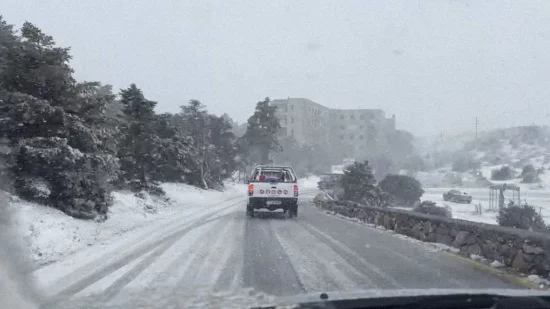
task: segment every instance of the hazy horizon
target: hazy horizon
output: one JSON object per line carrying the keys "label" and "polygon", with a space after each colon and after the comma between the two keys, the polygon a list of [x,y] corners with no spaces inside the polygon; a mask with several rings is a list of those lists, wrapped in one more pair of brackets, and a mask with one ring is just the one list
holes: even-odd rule
{"label": "hazy horizon", "polygon": [[75,2],[56,0],[38,2],[27,0],[5,0],[2,14],[7,22],[19,28],[26,19],[53,37],[59,46],[72,46],[72,64],[77,80],[96,80],[113,85],[116,92],[134,82],[143,90],[147,98],[158,102],[158,112],[174,112],[191,99],[198,99],[216,114],[226,113],[241,123],[253,113],[255,103],[264,98],[304,97],[331,108],[382,108],[388,117],[395,113],[398,128],[407,130],[418,136],[456,133],[474,130],[475,116],[481,120],[479,130],[530,124],[549,125],[550,108],[550,5],[548,1],[358,1],[274,1],[266,2],[242,1],[114,1],[100,0]]}

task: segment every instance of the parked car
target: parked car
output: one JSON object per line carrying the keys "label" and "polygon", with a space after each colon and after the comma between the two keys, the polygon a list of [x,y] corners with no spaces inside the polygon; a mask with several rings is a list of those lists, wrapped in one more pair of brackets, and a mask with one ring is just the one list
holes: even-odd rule
{"label": "parked car", "polygon": [[470,204],[472,200],[472,196],[467,194],[466,192],[461,192],[458,190],[451,190],[443,194],[443,200],[458,203],[465,203]]}

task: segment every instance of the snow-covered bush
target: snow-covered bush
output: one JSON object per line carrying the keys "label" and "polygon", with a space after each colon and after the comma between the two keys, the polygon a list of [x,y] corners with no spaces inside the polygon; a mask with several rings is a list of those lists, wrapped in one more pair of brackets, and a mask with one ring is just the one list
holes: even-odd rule
{"label": "snow-covered bush", "polygon": [[540,182],[540,178],[538,177],[538,173],[537,171],[532,164],[529,164],[524,167],[521,174],[522,180],[522,182],[527,183],[531,183]]}
{"label": "snow-covered bush", "polygon": [[437,206],[435,202],[429,201],[424,201],[421,203],[416,207],[414,209],[415,212],[426,214],[451,218],[452,217],[452,213],[450,208],[448,207],[443,207]]}
{"label": "snow-covered bush", "polygon": [[355,162],[354,164],[347,166],[341,180],[344,193],[343,194],[343,199],[372,206],[377,206],[384,207],[388,205],[388,196],[377,186],[372,169],[369,165],[368,161],[363,162]]}
{"label": "snow-covered bush", "polygon": [[536,210],[533,206],[526,204],[520,205],[516,205],[512,202],[510,202],[507,207],[501,208],[497,216],[497,221],[499,225],[503,226],[529,230],[539,231],[543,231],[547,230],[544,221],[542,217]]}
{"label": "snow-covered bush", "polygon": [[504,165],[499,169],[493,169],[491,172],[491,179],[494,180],[508,180],[513,178],[513,173],[512,169],[508,166]]}
{"label": "snow-covered bush", "polygon": [[395,204],[406,206],[412,206],[420,201],[420,198],[424,192],[421,185],[419,181],[412,177],[404,175],[387,175],[378,185],[381,189],[390,195],[393,201],[391,201]]}
{"label": "snow-covered bush", "polygon": [[[80,218],[92,218],[98,215],[105,215],[111,200],[109,184],[109,171],[117,169],[115,157],[93,153],[83,153],[76,149],[69,146],[66,139],[56,138],[34,138],[21,141],[16,153],[16,165],[13,167],[19,169],[14,185],[17,193],[23,198],[41,203],[49,204],[73,216]],[[42,179],[41,186],[37,187],[36,179]]]}

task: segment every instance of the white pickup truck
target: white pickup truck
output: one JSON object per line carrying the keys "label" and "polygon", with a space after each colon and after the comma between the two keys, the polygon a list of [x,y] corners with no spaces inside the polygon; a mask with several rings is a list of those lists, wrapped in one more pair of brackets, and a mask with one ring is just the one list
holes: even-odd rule
{"label": "white pickup truck", "polygon": [[278,209],[282,209],[289,218],[297,217],[298,207],[298,196],[299,194],[297,180],[294,170],[288,166],[272,166],[262,165],[255,168],[251,175],[248,186],[248,192],[247,215],[253,218],[255,209],[267,209],[271,211]]}

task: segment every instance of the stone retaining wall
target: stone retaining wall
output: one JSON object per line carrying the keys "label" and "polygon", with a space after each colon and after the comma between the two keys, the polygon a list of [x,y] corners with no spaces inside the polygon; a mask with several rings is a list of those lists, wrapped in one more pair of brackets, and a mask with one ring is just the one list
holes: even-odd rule
{"label": "stone retaining wall", "polygon": [[550,269],[550,235],[541,233],[474,222],[422,214],[410,211],[390,208],[382,208],[366,206],[347,201],[315,200],[316,205],[321,208],[351,218],[356,218],[362,221],[386,228],[422,241],[440,243],[457,248],[461,253],[469,255],[475,254],[491,260],[495,260],[526,274],[536,274],[544,278],[548,277]]}

